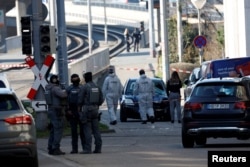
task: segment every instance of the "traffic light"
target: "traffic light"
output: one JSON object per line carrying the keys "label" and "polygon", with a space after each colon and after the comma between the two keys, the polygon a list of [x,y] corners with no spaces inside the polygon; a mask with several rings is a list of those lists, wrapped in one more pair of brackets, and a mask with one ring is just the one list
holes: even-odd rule
{"label": "traffic light", "polygon": [[144,21],[141,21],[140,24],[140,29],[142,33],[144,30]]}
{"label": "traffic light", "polygon": [[40,46],[41,46],[40,48],[41,54],[45,56],[49,54],[55,53],[56,48],[55,50],[56,42],[55,44],[56,39],[55,34],[55,30],[54,26],[46,25],[41,25],[40,28]]}
{"label": "traffic light", "polygon": [[31,55],[32,53],[32,39],[31,22],[31,17],[29,16],[24,16],[22,17],[21,18],[21,27],[22,43],[22,54]]}

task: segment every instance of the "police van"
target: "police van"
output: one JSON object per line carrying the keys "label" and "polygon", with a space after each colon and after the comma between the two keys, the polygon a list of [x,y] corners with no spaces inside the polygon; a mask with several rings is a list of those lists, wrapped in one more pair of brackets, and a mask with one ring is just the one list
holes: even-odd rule
{"label": "police van", "polygon": [[[219,78],[230,77],[238,77],[249,76],[250,74],[250,57],[242,57],[238,58],[235,58],[221,59],[206,61],[202,63],[200,67],[196,68],[195,71],[198,75],[196,74],[194,78],[196,78],[191,80],[192,76],[191,76],[183,82],[187,86],[184,90],[184,95],[185,101],[190,94],[195,84],[200,80],[204,78],[216,78],[221,77]],[[195,74],[192,71],[191,75]]]}
{"label": "police van", "polygon": [[203,78],[208,78],[227,77],[241,77],[250,75],[250,57],[243,57],[239,58],[233,58],[225,59],[213,60],[205,62],[201,65],[200,70],[200,77]]}

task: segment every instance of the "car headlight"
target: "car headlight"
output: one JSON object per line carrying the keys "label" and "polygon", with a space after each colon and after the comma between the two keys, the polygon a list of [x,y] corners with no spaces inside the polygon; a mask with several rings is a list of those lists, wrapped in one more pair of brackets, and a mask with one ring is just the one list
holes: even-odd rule
{"label": "car headlight", "polygon": [[126,105],[134,105],[134,103],[132,99],[125,99],[124,102]]}

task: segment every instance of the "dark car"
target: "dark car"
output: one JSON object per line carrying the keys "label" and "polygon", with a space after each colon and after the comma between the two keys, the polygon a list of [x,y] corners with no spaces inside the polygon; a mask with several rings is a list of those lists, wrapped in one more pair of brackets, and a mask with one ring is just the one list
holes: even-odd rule
{"label": "dark car", "polygon": [[[140,119],[139,108],[138,102],[137,98],[133,96],[133,91],[135,83],[137,79],[135,78],[131,78],[130,80],[129,78],[125,84],[122,97],[120,103],[120,121],[122,122],[126,122],[128,118],[136,119]],[[153,98],[153,107],[156,120],[164,120],[166,121],[170,119],[169,105],[168,98],[166,92],[166,87],[162,79],[158,78],[151,78],[154,83],[155,89],[155,95]]]}
{"label": "dark car", "polygon": [[200,76],[199,78],[200,68],[201,67],[197,67],[195,68],[194,68],[189,76],[189,78],[185,80],[184,79],[184,83],[186,86],[184,90],[184,100],[186,100],[189,95],[190,95],[195,83],[199,80]]}
{"label": "dark car", "polygon": [[1,162],[6,159],[11,159],[10,164],[20,160],[25,162],[25,166],[34,167],[38,167],[37,139],[36,136],[36,128],[33,116],[25,110],[21,102],[18,98],[13,90],[9,88],[0,88],[0,156]]}
{"label": "dark car", "polygon": [[193,147],[195,142],[198,145],[205,145],[208,138],[223,138],[228,137],[240,139],[250,139],[250,97],[249,93],[250,79],[249,77],[244,77],[242,78],[213,78],[200,80],[195,86],[189,98],[185,102],[183,109],[182,126],[182,143],[184,148]]}

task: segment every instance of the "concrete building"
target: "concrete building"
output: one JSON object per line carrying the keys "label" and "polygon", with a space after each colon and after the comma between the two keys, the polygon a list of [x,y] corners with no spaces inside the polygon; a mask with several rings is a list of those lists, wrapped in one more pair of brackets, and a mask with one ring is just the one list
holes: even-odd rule
{"label": "concrete building", "polygon": [[250,16],[249,18],[250,12],[250,1],[248,0],[225,0],[224,3],[224,14],[225,46],[225,56],[230,58],[237,57],[243,57],[250,56]]}

